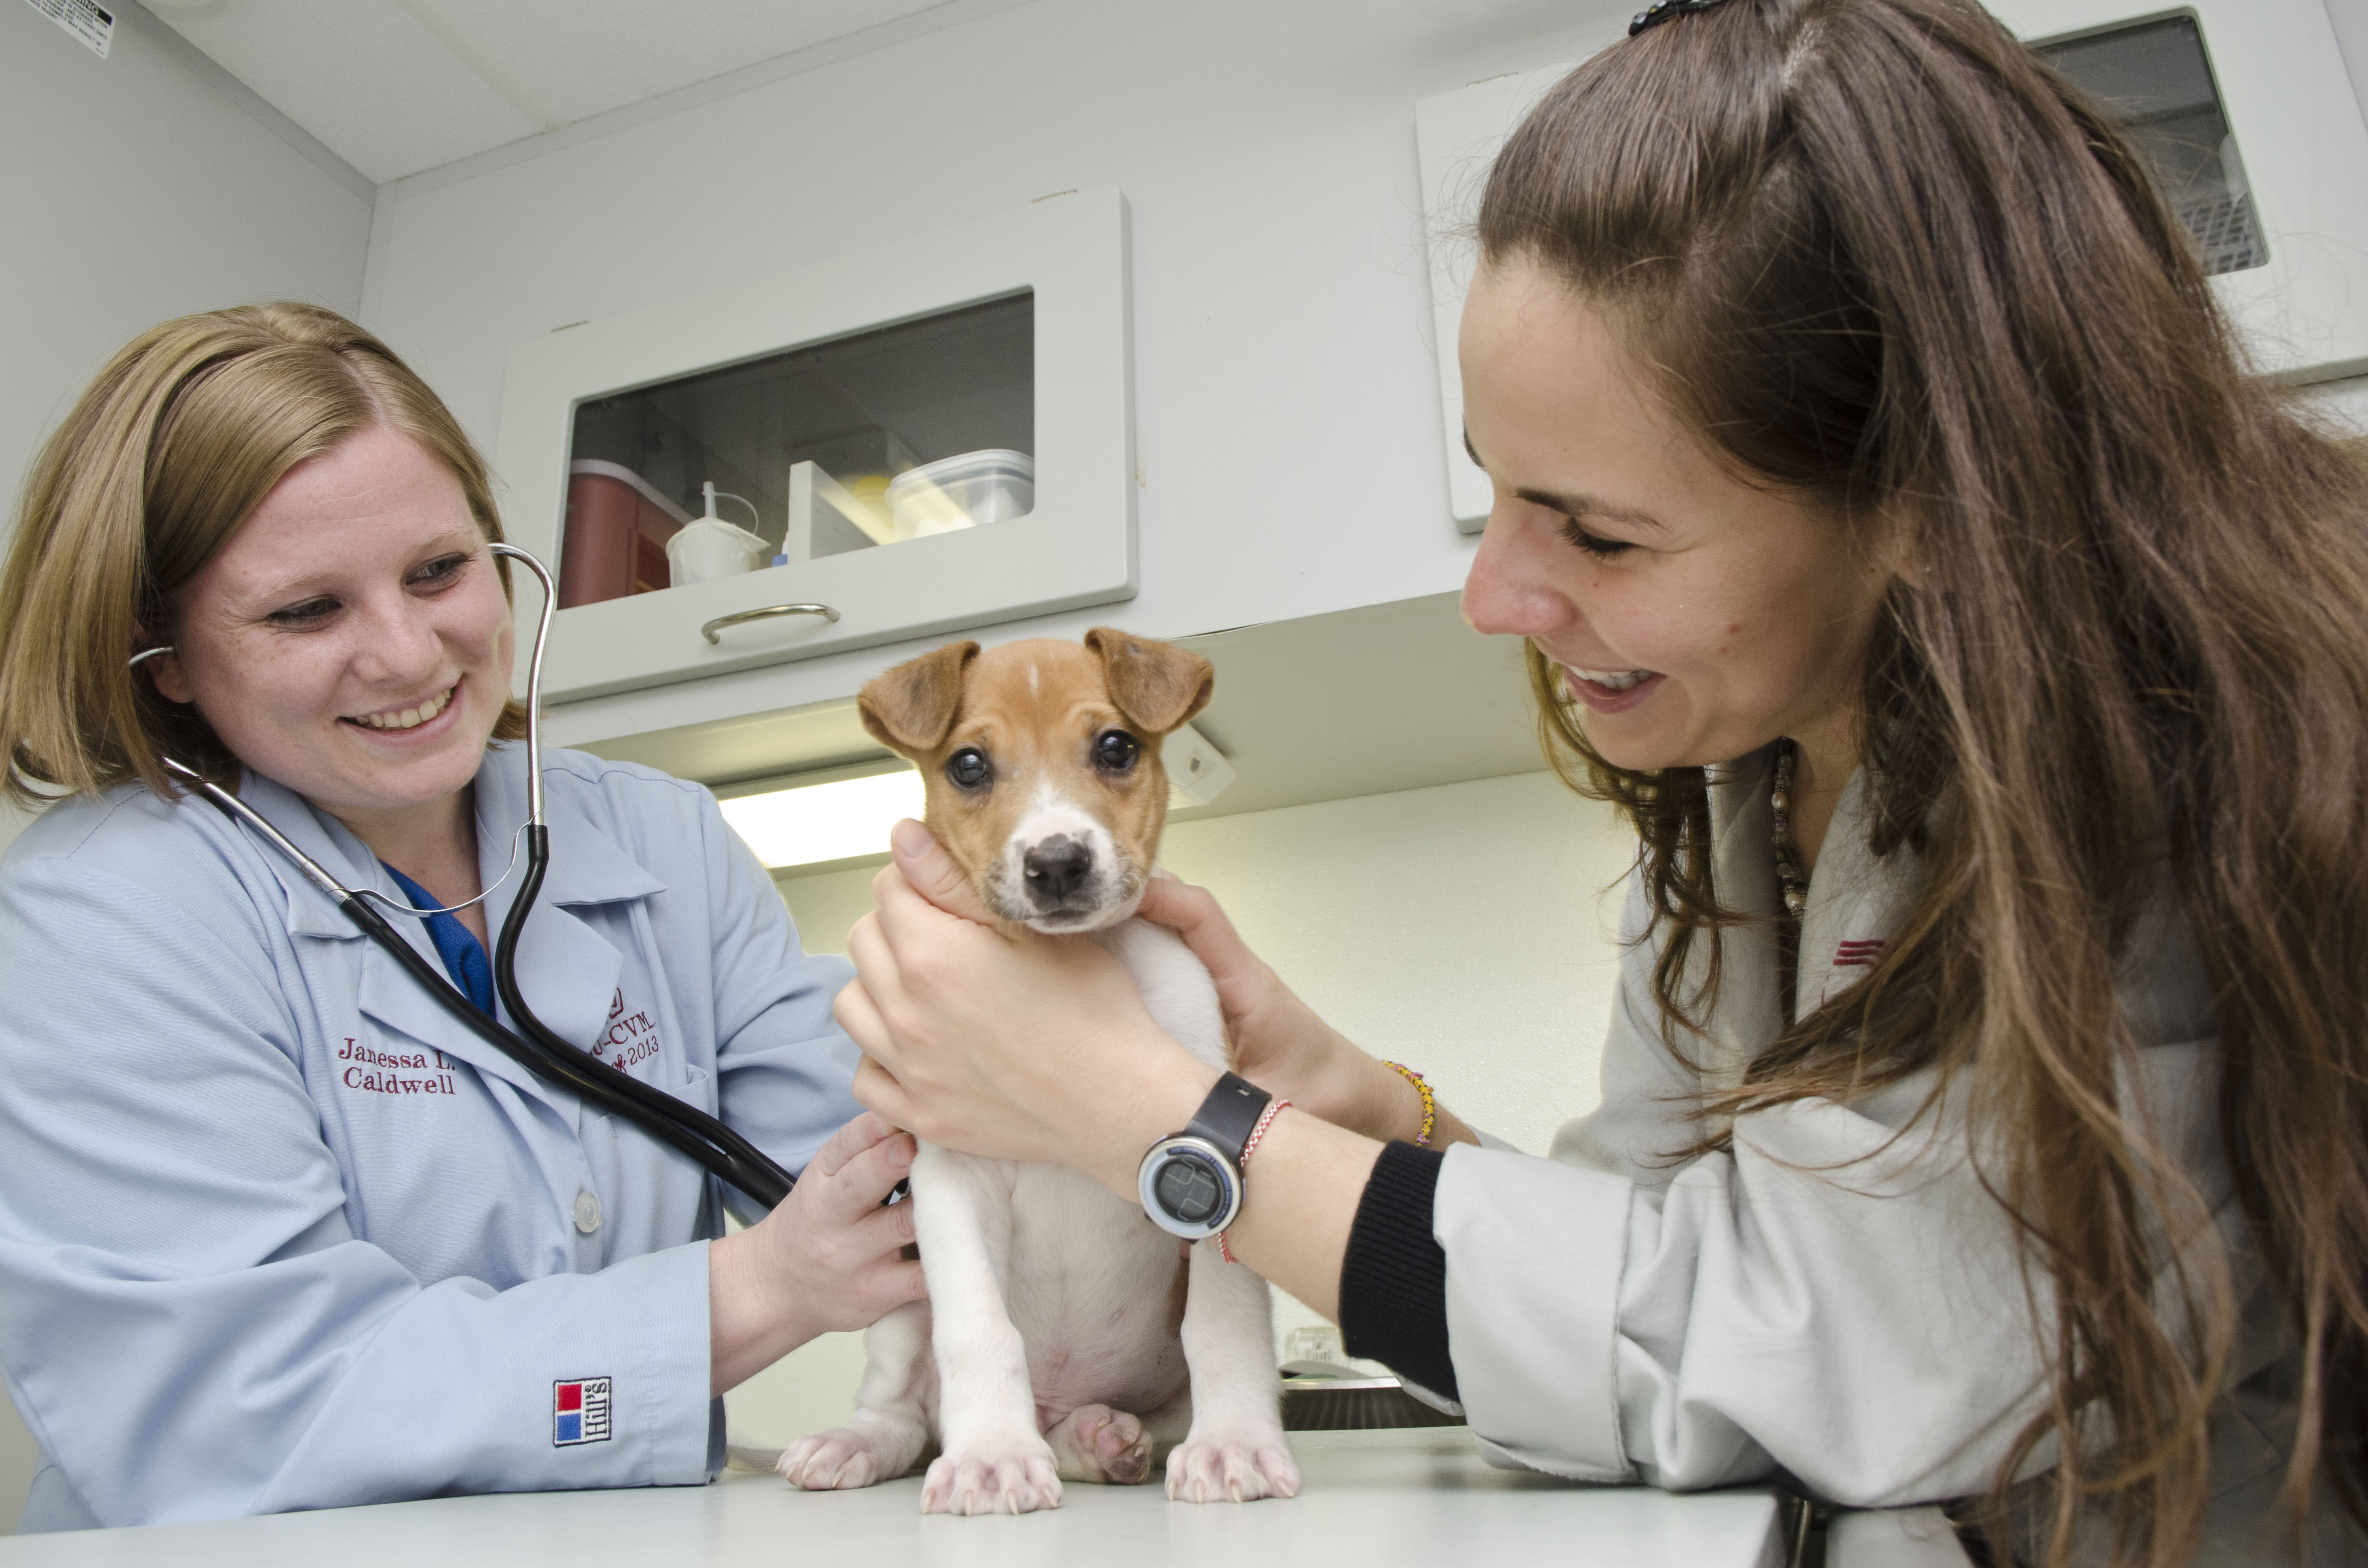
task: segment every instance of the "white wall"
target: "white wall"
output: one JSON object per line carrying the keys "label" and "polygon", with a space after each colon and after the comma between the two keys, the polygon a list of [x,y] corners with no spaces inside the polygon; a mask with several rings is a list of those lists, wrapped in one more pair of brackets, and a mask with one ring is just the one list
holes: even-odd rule
{"label": "white wall", "polygon": [[[1597,1102],[1599,1055],[1616,973],[1617,895],[1601,893],[1626,873],[1635,843],[1605,808],[1574,799],[1549,773],[1539,773],[1180,824],[1167,831],[1161,859],[1179,875],[1212,889],[1247,938],[1321,1014],[1371,1051],[1417,1066],[1465,1119],[1541,1153],[1557,1124]],[[845,1420],[863,1364],[859,1335],[826,1335],[727,1396],[734,1441],[772,1447]],[[790,881],[782,888],[808,948],[841,952],[846,930],[871,907],[868,869]],[[1278,1299],[1277,1330],[1318,1319],[1294,1301]]]}
{"label": "white wall", "polygon": [[2361,98],[2364,108],[2368,108],[2368,0],[2325,0],[2325,7],[2357,96]]}
{"label": "white wall", "polygon": [[[0,489],[9,497],[4,530],[13,528],[22,473],[41,440],[108,355],[140,329],[179,313],[276,297],[307,298],[350,312],[359,303],[372,206],[223,89],[145,14],[125,6],[108,58],[101,60],[28,6],[10,0],[0,13]],[[0,1400],[0,1530],[13,1531],[38,1451],[10,1405]],[[19,819],[0,808],[0,846],[16,835]]]}
{"label": "white wall", "polygon": [[2300,390],[2303,403],[2326,419],[2333,434],[2356,439],[2368,434],[2368,376],[2319,383]]}
{"label": "white wall", "polygon": [[[1132,201],[1135,377],[1141,474],[1142,596],[1121,613],[1130,628],[1167,636],[1436,593],[1460,585],[1471,547],[1448,515],[1412,117],[1416,99],[1474,79],[1562,58],[1630,0],[1042,0],[519,162],[503,154],[392,185],[367,309],[490,451],[495,447],[505,362],[516,345],[553,330],[1027,203],[1053,192],[1117,185]],[[846,694],[895,655],[882,649],[757,671],[743,711]],[[714,681],[641,699],[638,720],[586,730],[581,704],[558,710],[554,731],[580,740],[694,721]],[[1040,623],[1072,635],[1109,609]]]}
{"label": "white wall", "polygon": [[300,297],[350,312],[359,306],[372,206],[182,60],[188,47],[134,6],[126,6],[108,58],[100,59],[25,4],[0,6],[0,222],[11,235],[0,259],[0,478],[12,496],[40,441],[108,355],[142,328],[180,313],[273,298]]}

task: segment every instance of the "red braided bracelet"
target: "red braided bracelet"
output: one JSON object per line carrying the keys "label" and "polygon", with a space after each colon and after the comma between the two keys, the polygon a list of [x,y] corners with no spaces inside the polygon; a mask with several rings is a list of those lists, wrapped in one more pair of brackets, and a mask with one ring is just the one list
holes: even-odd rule
{"label": "red braided bracelet", "polygon": [[[1244,1145],[1240,1161],[1245,1188],[1247,1185],[1247,1170],[1250,1158],[1280,1112],[1290,1106],[1288,1099],[1279,1099],[1270,1102],[1260,1117]],[[1220,1232],[1216,1237],[1220,1256],[1226,1263],[1231,1264],[1236,1261],[1230,1253],[1225,1233]]]}

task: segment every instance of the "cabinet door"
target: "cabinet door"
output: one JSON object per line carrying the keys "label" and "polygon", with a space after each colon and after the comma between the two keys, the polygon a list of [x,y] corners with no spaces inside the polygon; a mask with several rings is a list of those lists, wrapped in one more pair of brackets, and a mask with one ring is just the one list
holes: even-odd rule
{"label": "cabinet door", "polygon": [[[1132,597],[1136,588],[1125,202],[1114,189],[1054,198],[1024,210],[550,335],[516,351],[509,365],[496,466],[510,489],[503,520],[511,539],[545,560],[564,583],[545,665],[545,699],[567,701]],[[722,496],[706,524],[708,484]]]}

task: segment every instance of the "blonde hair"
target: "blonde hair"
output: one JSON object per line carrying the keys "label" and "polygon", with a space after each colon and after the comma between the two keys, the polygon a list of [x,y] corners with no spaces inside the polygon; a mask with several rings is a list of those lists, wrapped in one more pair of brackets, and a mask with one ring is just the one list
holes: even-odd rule
{"label": "blonde hair", "polygon": [[[486,464],[439,398],[381,341],[331,311],[304,303],[279,302],[185,316],[149,329],[120,351],[92,381],[32,465],[0,590],[0,744],[6,744],[7,797],[32,806],[62,791],[93,794],[135,778],[168,797],[177,792],[160,762],[166,751],[218,783],[234,786],[240,766],[194,708],[167,701],[127,665],[134,652],[169,640],[176,594],[202,570],[287,472],[367,429],[391,428],[413,439],[453,473],[486,540],[503,540]],[[526,713],[513,701],[495,722],[494,739],[522,735]]]}

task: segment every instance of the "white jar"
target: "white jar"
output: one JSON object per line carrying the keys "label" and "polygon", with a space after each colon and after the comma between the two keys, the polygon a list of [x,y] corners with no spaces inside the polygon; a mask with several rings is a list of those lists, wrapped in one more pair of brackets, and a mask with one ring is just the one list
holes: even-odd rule
{"label": "white jar", "polygon": [[677,587],[747,573],[765,561],[768,548],[762,537],[712,516],[691,519],[669,539],[666,547],[671,585]]}
{"label": "white jar", "polygon": [[905,472],[891,481],[886,494],[896,541],[1009,520],[1033,511],[1035,469],[1029,454],[996,448],[957,455]]}

